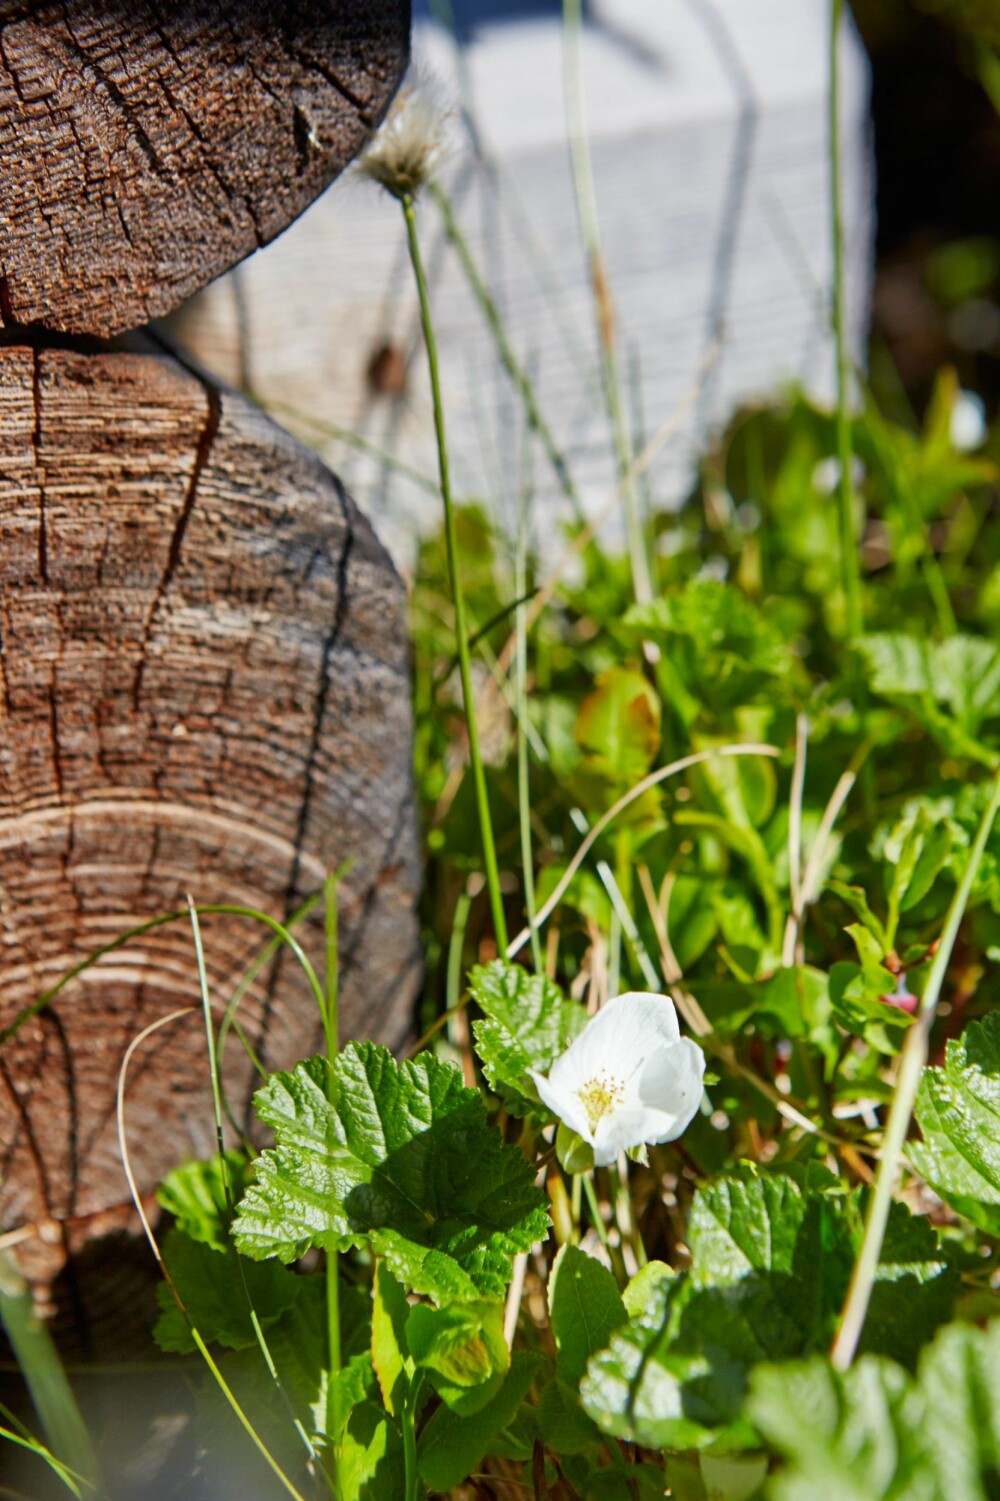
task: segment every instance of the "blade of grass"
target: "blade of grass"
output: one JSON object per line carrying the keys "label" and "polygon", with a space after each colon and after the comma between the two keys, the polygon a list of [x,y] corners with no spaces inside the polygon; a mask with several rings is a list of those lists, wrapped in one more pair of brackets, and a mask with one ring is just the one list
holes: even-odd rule
{"label": "blade of grass", "polygon": [[998,771],[960,882],[948,910],[939,943],[914,1020],[906,1033],[875,1181],[867,1213],[863,1237],[830,1356],[835,1369],[846,1370],[852,1362],[865,1321],[905,1143],[921,1077],[927,1058],[929,1038],[943,982],[974,880],[1000,804],[1000,775]]}
{"label": "blade of grass", "polygon": [[0,1319],[48,1441],[48,1446],[38,1446],[54,1457],[53,1468],[73,1474],[90,1494],[99,1492],[99,1468],[87,1428],[48,1331],[36,1314],[30,1288],[10,1253],[4,1251],[0,1256]]}
{"label": "blade of grass", "polygon": [[[50,1005],[72,981],[90,969],[104,957],[125,946],[135,938],[169,923],[190,919],[188,907],[182,907],[135,926],[108,943],[96,949],[84,959],[65,972],[58,981],[20,1011],[14,1019],[0,1031],[0,1048],[16,1034],[23,1025]],[[197,906],[198,917],[214,914],[242,916],[259,922],[271,929],[279,939],[290,947],[301,965],[321,1009],[324,1004],[323,993],[314,969],[302,947],[285,925],[269,915],[256,909],[233,904],[212,904]]]}
{"label": "blade of grass", "polygon": [[[82,1501],[84,1494],[77,1483],[87,1484],[82,1477],[76,1475],[65,1465],[39,1440],[27,1432],[19,1432],[0,1424],[0,1438],[5,1440],[34,1454],[51,1468],[56,1475],[71,1493]],[[0,1494],[14,1495],[14,1492],[0,1491]],[[0,1412],[6,1411],[0,1403]]]}
{"label": "blade of grass", "polygon": [[[196,907],[189,895],[188,902],[197,965],[213,1099],[214,1120],[222,1183],[230,1220],[236,1211],[225,1148],[223,1121],[223,1095],[219,1057],[214,1030],[208,981],[200,924]],[[276,1367],[259,1320],[247,1282],[241,1258],[234,1247],[230,1247],[246,1304],[261,1353],[290,1419],[302,1438],[311,1459],[317,1459],[316,1450],[298,1419]]]}
{"label": "blade of grass", "polygon": [[639,603],[648,603],[652,597],[651,575],[634,483],[630,477],[632,458],[625,419],[617,361],[615,319],[606,264],[601,244],[599,221],[587,133],[582,80],[582,0],[563,0],[564,74],[568,109],[570,150],[578,215],[594,297],[605,401],[611,427],[620,482],[623,486],[627,536],[635,597]]}
{"label": "blade of grass", "polygon": [[[341,1343],[339,1296],[339,1253],[328,1249],[325,1254],[326,1310],[327,1320],[328,1370],[326,1413],[326,1471],[335,1494],[339,1494],[337,1445],[341,1429],[340,1389]],[[329,874],[324,885],[325,943],[325,982],[326,1004],[323,1020],[327,1059],[332,1063],[339,1049],[339,955],[338,886],[354,862],[349,860]],[[331,1075],[328,1093],[332,1101],[334,1087]]]}
{"label": "blade of grass", "polygon": [[253,1443],[293,1501],[307,1501],[278,1464],[259,1436],[223,1377],[192,1320],[167,1267],[138,1189],[128,1147],[125,1123],[125,1095],[129,1065],[134,1054],[152,1034],[182,1017],[190,1015],[200,1008],[192,1007],[180,1008],[148,1025],[129,1044],[120,1066],[116,1095],[116,1114],[119,1148],[128,1187],[145,1235],[158,1266],[190,1331],[193,1340],[220,1389]]}
{"label": "blade of grass", "polygon": [[529,507],[531,434],[524,436],[525,472],[520,488],[515,556],[515,592],[519,602],[515,617],[516,648],[515,659],[515,689],[517,732],[516,748],[517,758],[518,812],[525,910],[531,935],[532,963],[537,974],[543,974],[543,957],[535,919],[534,857],[532,848],[530,790],[527,726],[528,719],[526,602],[529,597],[527,587],[528,512]]}
{"label": "blade of grass", "polygon": [[470,758],[478,813],[485,871],[493,921],[498,947],[503,950],[507,944],[507,932],[484,767],[480,751],[461,575],[460,556],[451,486],[449,461],[436,341],[426,276],[420,246],[414,200],[409,194],[400,199],[417,291],[431,386],[439,466],[440,489],[444,510],[446,550],[453,607]]}
{"label": "blade of grass", "polygon": [[[758,755],[772,757],[780,755],[778,748],[767,744],[752,743],[716,747],[688,755],[650,773],[637,783],[600,817],[578,848],[556,887],[536,915],[534,926],[540,927],[555,910],[594,843],[621,812],[650,788],[692,766],[713,758],[743,755]],[[513,958],[530,938],[529,929],[525,926],[506,947],[506,958]]]}
{"label": "blade of grass", "polygon": [[849,408],[849,361],[846,338],[846,313],[843,224],[842,219],[842,173],[839,94],[839,38],[845,0],[831,0],[830,9],[828,142],[833,273],[833,317],[836,358],[837,392],[836,424],[838,457],[840,469],[838,492],[842,579],[845,597],[847,632],[850,639],[855,639],[863,629],[858,533],[855,526],[856,495],[854,486],[852,430]]}

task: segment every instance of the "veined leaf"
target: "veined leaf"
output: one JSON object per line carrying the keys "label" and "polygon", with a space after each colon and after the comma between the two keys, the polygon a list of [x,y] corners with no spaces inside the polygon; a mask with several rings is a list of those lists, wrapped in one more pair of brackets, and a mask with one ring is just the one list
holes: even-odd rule
{"label": "veined leaf", "polygon": [[317,1056],[290,1072],[274,1074],[255,1098],[260,1119],[274,1130],[275,1146],[262,1154],[233,1226],[236,1243],[247,1255],[294,1260],[310,1247],[336,1250],[368,1243],[406,1287],[441,1302],[503,1295],[511,1273],[511,1257],[545,1235],[548,1219],[529,1164],[516,1148],[505,1146],[488,1121],[481,1093],[463,1086],[460,1069],[429,1054],[398,1065],[386,1048],[369,1043],[350,1043],[332,1063]]}
{"label": "veined leaf", "polygon": [[[250,1311],[254,1311],[264,1330],[277,1321],[294,1303],[307,1283],[278,1263],[259,1264],[245,1259],[241,1268],[236,1265],[237,1253],[232,1244],[224,1251],[172,1229],[163,1240],[164,1262],[195,1327],[205,1341],[236,1350],[258,1346]],[[162,1311],[153,1332],[157,1343],[163,1351],[189,1354],[197,1349],[188,1322],[178,1306],[169,1286],[164,1282],[157,1286],[157,1298]]]}
{"label": "veined leaf", "polygon": [[913,1168],[956,1210],[992,1234],[1000,1234],[1000,1012],[995,1011],[967,1027],[960,1040],[947,1043],[944,1066],[924,1069],[914,1113],[923,1133],[923,1141],[909,1143],[908,1156]]}
{"label": "veined leaf", "polygon": [[916,1379],[890,1361],[866,1355],[841,1376],[824,1359],[760,1368],[752,1376],[748,1412],[760,1432],[787,1463],[767,1485],[771,1501],[991,1501],[1000,1480],[1000,1321],[982,1331],[964,1324],[949,1325],[923,1352]]}
{"label": "veined leaf", "polygon": [[477,1047],[489,1083],[503,1098],[510,1112],[522,1116],[534,1110],[544,1113],[527,1070],[534,1069],[543,1074],[583,1028],[587,1020],[584,1008],[565,997],[560,989],[544,975],[534,974],[519,966],[499,960],[474,968],[470,976],[470,992],[486,1016],[472,1023]]}
{"label": "veined leaf", "polygon": [[513,1420],[534,1379],[539,1363],[539,1356],[517,1351],[499,1392],[473,1416],[461,1416],[443,1404],[432,1416],[421,1433],[418,1445],[418,1466],[423,1480],[436,1491],[446,1491],[461,1483],[477,1465],[496,1438]]}
{"label": "veined leaf", "polygon": [[887,1360],[864,1356],[843,1376],[834,1372],[826,1361],[818,1357],[806,1362],[758,1369],[752,1379],[748,1413],[765,1439],[787,1462],[787,1467],[770,1481],[767,1492],[770,1501],[879,1501],[906,1496],[926,1501],[945,1501],[935,1486],[929,1444],[922,1428],[924,1406],[905,1370]]}
{"label": "veined leaf", "polygon": [[584,1375],[588,1359],[606,1346],[614,1330],[627,1321],[628,1316],[613,1275],[591,1256],[568,1243],[559,1250],[549,1279],[549,1305],[551,1326],[557,1349],[557,1373],[562,1380],[576,1387]]}
{"label": "veined leaf", "polygon": [[371,1339],[371,1359],[386,1409],[393,1417],[398,1417],[413,1373],[406,1343],[405,1328],[409,1305],[404,1289],[381,1260],[376,1267],[374,1280]]}
{"label": "veined leaf", "polygon": [[[652,1283],[648,1306],[615,1332],[607,1349],[591,1359],[581,1389],[584,1408],[606,1433],[671,1450],[754,1447],[755,1436],[742,1411],[749,1371],[762,1362],[795,1358],[826,1348],[833,1333],[861,1235],[863,1216],[858,1198],[802,1187],[786,1174],[754,1178],[725,1178],[695,1196],[687,1232],[693,1263],[690,1273]],[[889,1220],[864,1344],[912,1363],[920,1343],[951,1313],[957,1286],[957,1272],[938,1250],[933,1229],[896,1204]]]}

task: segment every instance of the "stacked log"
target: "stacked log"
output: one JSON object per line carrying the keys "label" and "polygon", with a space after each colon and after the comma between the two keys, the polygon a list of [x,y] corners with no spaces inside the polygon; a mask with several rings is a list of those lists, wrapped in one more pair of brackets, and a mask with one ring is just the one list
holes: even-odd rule
{"label": "stacked log", "polygon": [[[160,313],[281,230],[350,159],[387,108],[407,60],[406,0],[192,4],[0,3],[0,1119],[0,1225],[45,1308],[78,1349],[127,1346],[129,1256],[99,1254],[136,1229],[116,1140],[115,1089],[125,1049],[141,1030],[177,1009],[200,1005],[191,926],[174,920],[107,954],[47,1001],[66,972],[131,928],[195,902],[260,910],[286,921],[345,859],[354,862],[341,887],[341,1030],[398,1044],[406,1033],[418,971],[414,907],[417,882],[403,586],[353,501],[318,459],[254,408],[147,333],[104,341]],[[132,1163],[144,1197],[175,1162],[215,1147],[205,1040],[195,1013],[152,1034],[133,1064],[126,1116]],[[318,1045],[319,1015],[299,966],[282,948],[259,965],[237,1014],[264,1067],[286,1066]],[[224,1007],[270,933],[232,913],[203,920],[211,998]],[[246,1124],[255,1071],[231,1038],[224,1062],[225,1087],[238,1122]],[[296,931],[307,947],[322,935],[315,913]]]}

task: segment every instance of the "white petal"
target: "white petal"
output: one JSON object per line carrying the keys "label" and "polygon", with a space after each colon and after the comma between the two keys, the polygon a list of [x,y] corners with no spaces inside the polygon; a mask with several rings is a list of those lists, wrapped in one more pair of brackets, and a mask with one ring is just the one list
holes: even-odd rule
{"label": "white petal", "polygon": [[643,1069],[639,1085],[639,1097],[649,1117],[649,1128],[653,1134],[644,1135],[643,1140],[654,1144],[676,1139],[688,1125],[698,1110],[702,1098],[705,1056],[701,1048],[691,1040],[684,1038],[670,1047],[662,1048],[649,1059]]}
{"label": "white petal", "polygon": [[615,1161],[619,1152],[653,1139],[646,1134],[654,1113],[639,1106],[624,1106],[611,1111],[599,1121],[593,1140],[595,1165],[606,1166]]}
{"label": "white petal", "polygon": [[677,1041],[680,1035],[674,1004],[668,996],[630,991],[612,1000],[594,1016],[568,1050],[583,1080],[603,1071],[624,1082],[661,1046]]}
{"label": "white petal", "polygon": [[576,1090],[561,1088],[553,1079],[556,1071],[555,1066],[549,1078],[529,1069],[530,1075],[534,1081],[541,1099],[557,1118],[564,1122],[587,1142],[593,1144],[593,1136],[590,1130],[587,1116]]}

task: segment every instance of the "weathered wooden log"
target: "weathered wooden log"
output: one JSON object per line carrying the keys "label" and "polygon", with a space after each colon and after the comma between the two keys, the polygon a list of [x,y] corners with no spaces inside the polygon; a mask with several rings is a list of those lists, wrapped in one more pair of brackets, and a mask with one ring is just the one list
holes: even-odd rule
{"label": "weathered wooden log", "polygon": [[[9,344],[0,349],[0,1138],[0,1231],[28,1227],[18,1253],[30,1278],[46,1287],[76,1249],[131,1222],[115,1127],[115,1085],[125,1049],[142,1028],[178,1007],[200,1003],[191,929],[183,922],[168,923],[100,961],[34,1016],[22,1013],[73,965],[135,924],[195,901],[255,906],[282,920],[344,859],[356,861],[341,889],[341,1030],[398,1044],[407,1031],[418,970],[415,905],[418,865],[410,766],[410,717],[403,590],[389,560],[335,477],[310,453],[240,397],[202,378],[169,355]],[[171,1163],[215,1149],[204,1037],[196,1014],[155,1033],[135,1059],[127,1106],[129,1140],[140,1189],[148,1194]],[[238,1014],[265,1067],[286,1066],[319,1043],[318,1010],[288,951],[267,964],[248,989]],[[223,1005],[270,934],[240,917],[204,919],[206,961],[213,998]],[[230,1038],[224,1075],[236,1115],[245,1119],[253,1076],[245,1055]],[[122,1318],[111,1272],[86,1319]],[[300,934],[322,956],[321,925],[314,916]]]}
{"label": "weathered wooden log", "polygon": [[160,315],[283,230],[349,162],[384,115],[407,63],[410,0],[179,0],[0,0],[0,318],[5,325],[38,324],[52,329],[110,335]]}

